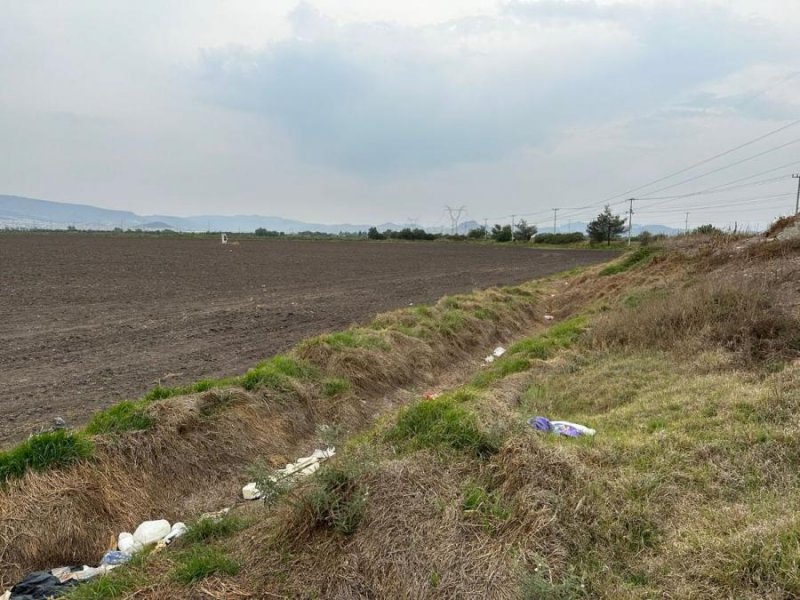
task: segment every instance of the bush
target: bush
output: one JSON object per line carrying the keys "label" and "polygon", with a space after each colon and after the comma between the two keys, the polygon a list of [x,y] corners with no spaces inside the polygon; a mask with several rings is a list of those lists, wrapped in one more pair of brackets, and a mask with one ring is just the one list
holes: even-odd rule
{"label": "bush", "polygon": [[307,513],[315,527],[328,527],[347,535],[354,533],[362,520],[367,500],[366,488],[359,482],[361,471],[353,465],[324,465],[315,476],[314,485],[298,506],[299,511]]}
{"label": "bush", "polygon": [[540,233],[535,236],[534,243],[549,244],[566,244],[579,243],[585,241],[585,235],[581,232],[575,232],[571,233]]}
{"label": "bush", "polygon": [[692,231],[693,234],[702,235],[723,235],[723,231],[710,224],[706,224],[698,227]]}
{"label": "bush", "polygon": [[512,227],[509,225],[502,226],[497,224],[492,228],[491,235],[494,241],[503,243],[512,241],[513,237]]}
{"label": "bush", "polygon": [[58,430],[34,435],[10,450],[0,453],[0,485],[12,478],[21,478],[28,470],[43,471],[54,468],[69,466],[90,457],[93,452],[93,445],[83,435],[62,430]]}

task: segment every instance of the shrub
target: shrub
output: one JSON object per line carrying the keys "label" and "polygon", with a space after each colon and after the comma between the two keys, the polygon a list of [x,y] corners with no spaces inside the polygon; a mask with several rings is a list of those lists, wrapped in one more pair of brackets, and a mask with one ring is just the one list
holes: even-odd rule
{"label": "shrub", "polygon": [[343,465],[325,465],[317,472],[313,486],[298,505],[300,511],[307,513],[315,527],[328,527],[347,535],[354,533],[362,520],[367,498],[366,488],[359,482],[361,475],[360,470],[352,464]]}
{"label": "shrub", "polygon": [[0,485],[12,478],[18,478],[23,476],[27,470],[44,471],[53,468],[68,466],[90,457],[93,452],[93,445],[83,435],[62,430],[58,430],[34,435],[10,450],[0,453]]}
{"label": "shrub", "polygon": [[579,243],[585,241],[586,237],[582,232],[575,232],[571,233],[540,233],[535,236],[534,243],[547,244],[566,244]]}
{"label": "shrub", "polygon": [[449,449],[468,452],[478,457],[486,457],[496,452],[499,446],[499,441],[479,429],[475,415],[459,404],[457,399],[450,397],[441,397],[436,399],[420,401],[402,410],[393,426],[385,433],[385,439],[412,451],[420,448]]}
{"label": "shrub", "polygon": [[85,428],[86,433],[92,435],[105,434],[148,429],[153,426],[154,419],[145,412],[146,402],[123,401],[104,410],[95,413]]}
{"label": "shrub", "polygon": [[211,575],[223,574],[228,575],[236,575],[240,569],[240,565],[221,550],[210,546],[199,545],[192,548],[187,552],[178,557],[178,563],[172,574],[177,581],[187,585]]}

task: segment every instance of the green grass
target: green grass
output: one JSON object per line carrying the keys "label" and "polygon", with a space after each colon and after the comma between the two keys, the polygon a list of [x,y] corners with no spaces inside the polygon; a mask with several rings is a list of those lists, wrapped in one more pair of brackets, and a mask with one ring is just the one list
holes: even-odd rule
{"label": "green grass", "polygon": [[104,410],[96,412],[84,429],[85,433],[92,435],[115,433],[121,433],[126,431],[145,430],[151,428],[154,423],[154,419],[146,413],[146,403],[142,401],[135,402],[131,401],[123,401]]}
{"label": "green grass", "polygon": [[326,465],[315,474],[313,486],[296,506],[299,511],[307,513],[316,527],[327,527],[346,535],[351,535],[358,529],[365,511],[367,499],[367,489],[360,483],[362,468],[352,463],[341,463]]}
{"label": "green grass", "polygon": [[355,329],[332,333],[316,339],[321,343],[325,344],[336,350],[341,350],[347,348],[365,348],[370,349],[389,350],[389,344],[378,335]]}
{"label": "green grass", "polygon": [[187,585],[213,575],[225,575],[232,576],[238,574],[240,567],[239,563],[229,557],[223,550],[208,545],[198,545],[177,556],[176,565],[172,572],[172,577],[180,583]]}
{"label": "green grass", "polygon": [[228,513],[217,519],[209,518],[203,518],[199,519],[190,525],[183,537],[182,542],[189,543],[196,543],[223,538],[231,535],[247,527],[249,521],[237,515]]}
{"label": "green grass", "polygon": [[462,508],[468,516],[477,516],[484,526],[491,529],[497,522],[505,521],[511,515],[511,509],[504,504],[500,495],[497,491],[489,491],[485,486],[472,482],[466,486],[462,503]]}
{"label": "green grass", "polygon": [[537,359],[546,360],[552,358],[559,349],[570,347],[579,339],[585,329],[586,321],[585,317],[577,317],[552,325],[544,334],[515,343],[510,347],[505,355],[497,359],[473,378],[472,385],[478,388],[485,388],[494,382],[510,375],[528,370],[531,365],[531,360]]}
{"label": "green grass", "polygon": [[285,356],[280,355],[259,363],[244,375],[241,380],[241,386],[250,391],[263,387],[281,391],[290,391],[290,379],[303,380],[314,380],[319,376],[318,371],[310,365],[301,361]]}
{"label": "green grass", "polygon": [[323,381],[322,384],[323,392],[326,397],[331,398],[338,396],[346,392],[350,389],[350,384],[346,379],[340,378],[331,378]]}
{"label": "green grass", "polygon": [[46,432],[32,436],[9,451],[0,452],[0,484],[10,479],[22,477],[28,470],[43,471],[55,468],[69,466],[93,456],[93,444],[81,434],[69,432],[65,430]]}
{"label": "green grass", "polygon": [[120,566],[109,573],[89,580],[71,589],[65,594],[59,597],[65,600],[113,600],[127,596],[129,593],[141,588],[146,584],[146,578],[141,574],[126,566]]}
{"label": "green grass", "polygon": [[649,246],[642,246],[624,256],[620,261],[610,265],[600,271],[600,276],[609,276],[625,272],[647,261],[659,251],[657,249]]}
{"label": "green grass", "polygon": [[444,396],[436,399],[419,401],[401,410],[394,425],[385,433],[385,439],[408,451],[412,451],[424,448],[464,451],[478,457],[487,457],[497,450],[499,442],[495,437],[482,431],[478,426],[476,416],[452,397]]}

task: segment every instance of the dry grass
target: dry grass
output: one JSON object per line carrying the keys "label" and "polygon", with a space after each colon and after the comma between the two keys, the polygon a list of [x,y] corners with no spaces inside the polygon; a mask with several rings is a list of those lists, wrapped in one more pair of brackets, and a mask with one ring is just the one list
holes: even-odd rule
{"label": "dry grass", "polygon": [[[283,466],[292,456],[302,455],[316,439],[319,425],[331,425],[353,432],[369,423],[376,413],[387,408],[386,393],[403,386],[428,384],[439,371],[474,356],[533,322],[537,311],[533,285],[501,290],[491,290],[444,300],[432,307],[421,307],[382,315],[368,328],[356,329],[351,335],[312,339],[284,357],[257,366],[243,379],[250,391],[235,387],[212,389],[204,393],[153,400],[121,413],[126,423],[115,423],[113,414],[97,428],[110,434],[96,436],[94,459],[62,470],[26,474],[0,492],[0,586],[13,582],[27,571],[65,564],[95,563],[119,532],[153,516],[177,520],[231,503],[255,457],[265,457],[271,466]],[[329,380],[337,378],[336,394],[331,398]],[[148,429],[128,432],[146,421]],[[137,426],[128,428],[131,414]]]}

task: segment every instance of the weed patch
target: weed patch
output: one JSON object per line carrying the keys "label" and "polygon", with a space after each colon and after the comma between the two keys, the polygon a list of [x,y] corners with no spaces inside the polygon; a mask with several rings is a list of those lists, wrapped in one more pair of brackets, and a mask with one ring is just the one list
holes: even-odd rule
{"label": "weed patch", "polygon": [[146,579],[139,573],[127,566],[122,566],[103,576],[94,578],[70,590],[64,595],[59,597],[65,600],[113,600],[125,597],[131,592],[144,586]]}
{"label": "weed patch", "polygon": [[340,378],[325,379],[322,384],[323,392],[326,397],[331,398],[338,396],[346,392],[350,389],[350,384],[346,379]]}
{"label": "weed patch", "polygon": [[362,474],[356,466],[349,464],[343,465],[326,465],[316,473],[312,487],[304,496],[298,506],[298,510],[302,518],[309,520],[314,527],[327,527],[346,535],[354,534],[362,520],[367,500],[367,489],[360,481]]}
{"label": "weed patch", "polygon": [[385,439],[409,451],[425,448],[465,451],[477,457],[486,457],[496,452],[499,446],[499,440],[479,429],[475,415],[462,406],[453,397],[441,397],[436,399],[417,402],[401,411],[395,423],[385,434]]}
{"label": "weed patch", "polygon": [[178,556],[177,564],[172,573],[173,578],[180,583],[187,585],[212,575],[227,575],[232,576],[238,574],[240,567],[239,563],[230,558],[225,552],[215,547],[203,545],[198,545],[193,547],[188,551]]}

